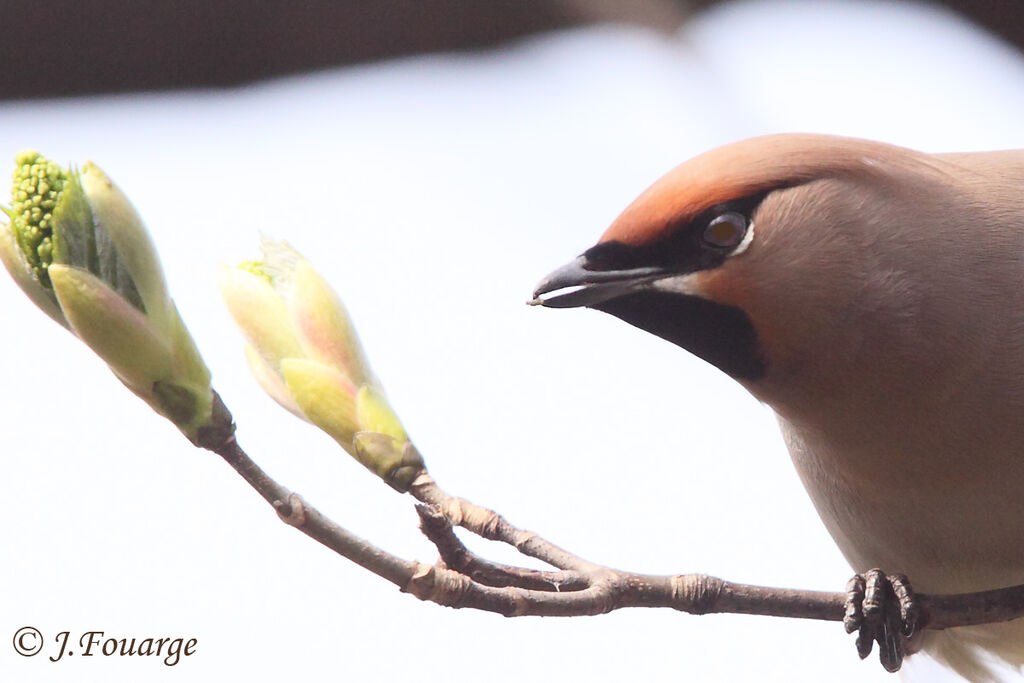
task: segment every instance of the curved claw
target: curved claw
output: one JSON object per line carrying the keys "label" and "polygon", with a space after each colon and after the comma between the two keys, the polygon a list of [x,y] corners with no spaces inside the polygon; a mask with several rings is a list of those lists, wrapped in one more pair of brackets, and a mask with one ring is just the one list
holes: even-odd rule
{"label": "curved claw", "polygon": [[860,627],[856,641],[856,646],[859,657],[863,660],[871,653],[876,636],[875,630],[874,626],[865,624]]}
{"label": "curved claw", "polygon": [[878,642],[879,646],[879,657],[882,665],[890,674],[898,671],[901,667],[904,655],[903,639],[897,624],[893,624],[887,619],[883,624]]}

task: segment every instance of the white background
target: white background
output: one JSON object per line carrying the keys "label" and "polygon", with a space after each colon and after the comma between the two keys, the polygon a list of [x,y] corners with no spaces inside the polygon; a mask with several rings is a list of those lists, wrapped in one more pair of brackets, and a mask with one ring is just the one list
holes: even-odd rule
{"label": "white background", "polygon": [[[287,239],[316,265],[346,301],[389,396],[441,484],[598,563],[649,573],[706,572],[736,581],[840,591],[850,573],[800,487],[769,412],[721,373],[671,345],[596,312],[540,310],[523,305],[536,281],[592,244],[621,208],[664,171],[700,151],[736,139],[769,132],[814,131],[874,138],[932,151],[1024,147],[1024,58],[950,13],[895,3],[751,2],[706,13],[670,37],[630,28],[602,27],[544,36],[488,53],[418,58],[333,71],[234,90],[0,103],[0,159],[31,146],[60,162],[96,161],[126,190],[150,227],[177,302],[237,420],[239,441],[266,470],[348,528],[405,557],[432,562],[436,553],[418,534],[410,499],[392,493],[318,431],[281,411],[249,378],[237,334],[214,289],[214,265],[257,256],[259,232]],[[83,345],[45,318],[4,275],[0,280],[0,475],[5,491],[0,519],[0,676],[11,681],[311,680],[537,680],[889,681],[874,656],[861,663],[839,624],[729,615],[696,617],[663,610],[634,610],[584,619],[512,619],[421,603],[289,529],[217,456],[198,450],[130,394]],[[107,637],[196,637],[197,653],[170,669],[154,658],[21,658],[9,640],[25,624],[47,635],[103,630]]]}

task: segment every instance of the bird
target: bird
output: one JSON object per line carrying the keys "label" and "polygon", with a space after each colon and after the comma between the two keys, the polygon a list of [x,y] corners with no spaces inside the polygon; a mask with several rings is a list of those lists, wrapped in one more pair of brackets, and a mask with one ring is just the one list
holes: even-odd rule
{"label": "bird", "polygon": [[[778,134],[744,140],[715,148],[677,166],[644,191],[611,224],[593,247],[540,281],[531,303],[551,308],[585,307],[605,312],[684,349],[723,371],[774,411],[794,466],[827,530],[858,575],[880,567],[886,575],[907,577],[917,592],[944,594],[1024,585],[1024,150],[959,153],[926,153],[881,142],[817,134]],[[999,666],[1024,666],[1024,618],[1008,622],[917,633],[906,644],[907,653],[926,652],[970,681],[996,680]]]}

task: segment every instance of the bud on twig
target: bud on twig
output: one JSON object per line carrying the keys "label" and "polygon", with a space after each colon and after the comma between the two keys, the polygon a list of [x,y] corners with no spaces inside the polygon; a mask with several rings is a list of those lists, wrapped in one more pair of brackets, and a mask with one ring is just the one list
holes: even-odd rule
{"label": "bud on twig", "polygon": [[108,364],[117,377],[155,410],[173,422],[194,443],[200,428],[209,426],[213,400],[210,375],[168,293],[159,261],[144,225],[127,198],[97,166],[87,162],[80,171],[64,169],[31,150],[16,156],[11,208],[3,210],[10,222],[0,221],[0,260],[24,292],[48,315],[76,335]]}
{"label": "bud on twig", "polygon": [[263,239],[264,259],[219,269],[218,284],[228,310],[247,339],[246,356],[254,376],[267,393],[285,408],[329,434],[349,453],[393,487],[404,492],[423,467],[423,461],[411,443],[370,370],[354,328],[341,301],[309,263],[287,243]]}

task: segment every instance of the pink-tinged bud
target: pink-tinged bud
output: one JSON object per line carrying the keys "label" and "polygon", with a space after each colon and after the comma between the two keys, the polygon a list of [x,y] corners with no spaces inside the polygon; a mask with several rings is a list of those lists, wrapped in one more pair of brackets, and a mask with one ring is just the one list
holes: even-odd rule
{"label": "pink-tinged bud", "polygon": [[331,436],[347,451],[353,452],[352,438],[359,428],[356,412],[356,399],[357,389],[346,376],[333,367],[309,359],[289,358],[281,361],[281,369],[288,391],[306,418]]}
{"label": "pink-tinged bud", "polygon": [[283,407],[320,428],[372,471],[396,488],[406,490],[414,475],[423,469],[423,462],[415,451],[372,374],[350,318],[339,298],[307,261],[286,243],[263,239],[264,260],[245,263],[236,268],[220,267],[217,283],[229,311],[248,342],[246,353],[250,368],[263,389]]}

